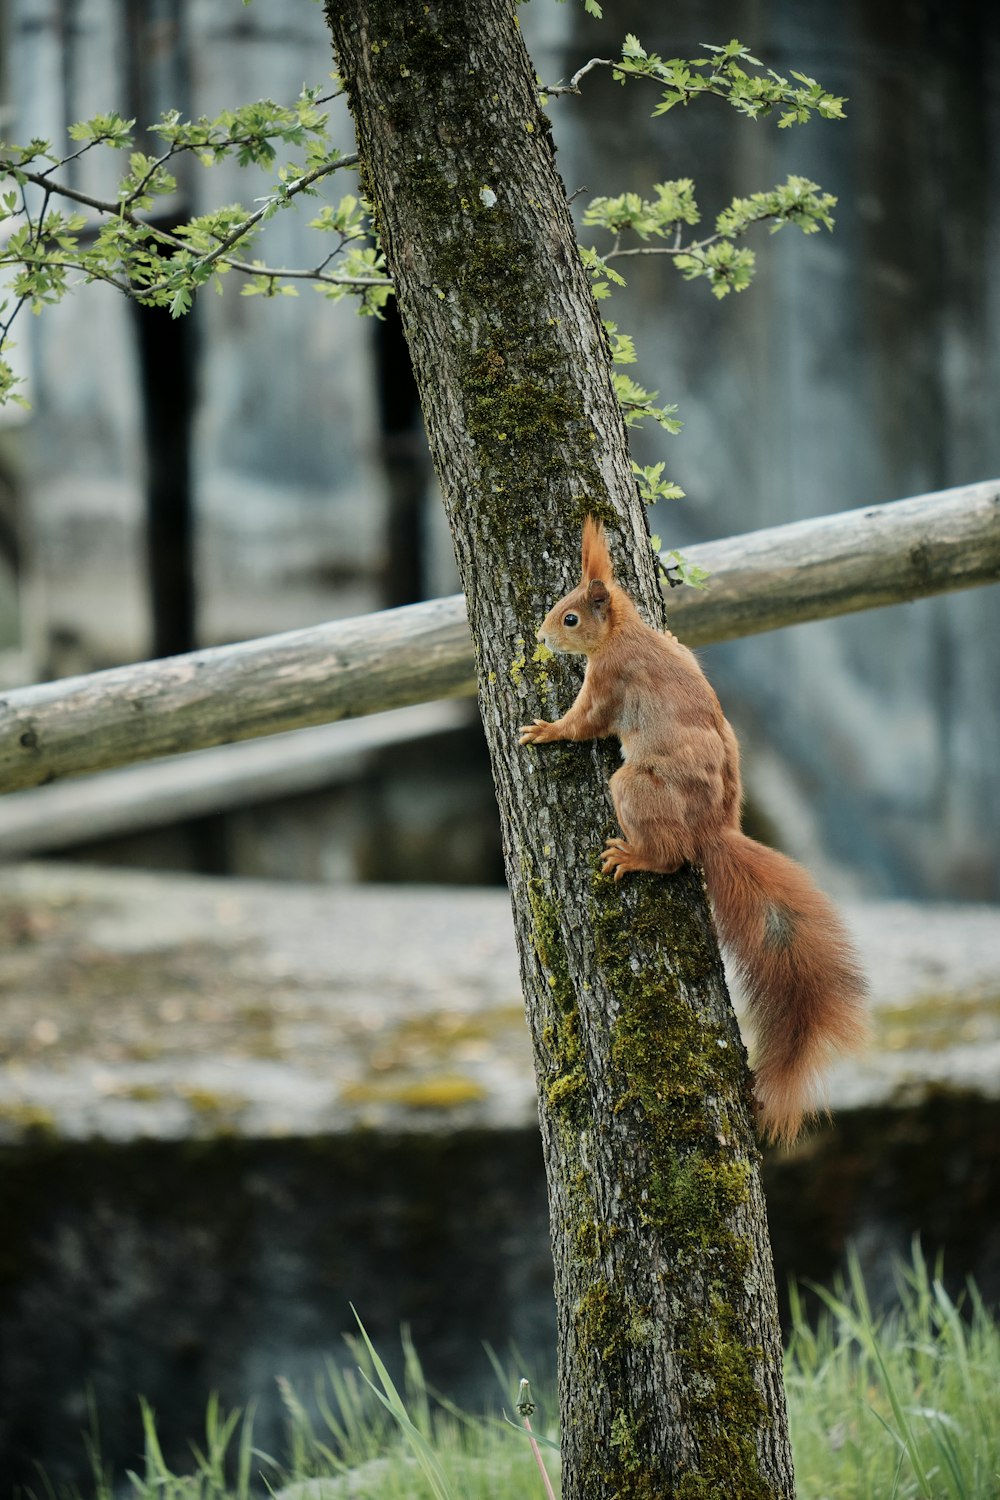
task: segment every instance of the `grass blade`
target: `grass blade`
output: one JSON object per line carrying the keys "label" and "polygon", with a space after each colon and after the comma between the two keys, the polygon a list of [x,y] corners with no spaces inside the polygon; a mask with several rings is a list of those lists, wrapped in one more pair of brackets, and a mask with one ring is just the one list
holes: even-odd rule
{"label": "grass blade", "polygon": [[351,1306],[369,1357],[382,1387],[381,1391],[362,1370],[362,1376],[399,1425],[437,1500],[454,1500],[448,1481],[435,1454],[426,1437],[410,1419],[403,1401],[388,1371],[371,1341],[357,1311]]}

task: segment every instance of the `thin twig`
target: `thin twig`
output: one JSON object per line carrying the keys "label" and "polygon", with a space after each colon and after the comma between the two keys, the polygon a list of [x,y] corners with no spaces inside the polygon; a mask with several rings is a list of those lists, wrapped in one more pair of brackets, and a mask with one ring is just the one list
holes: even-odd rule
{"label": "thin twig", "polygon": [[614,248],[602,256],[603,261],[647,255],[663,255],[672,256],[693,254],[710,246],[724,237],[720,234],[716,234],[699,241],[693,242],[687,245],[649,245],[625,248]]}
{"label": "thin twig", "polygon": [[[91,282],[97,281],[110,285],[127,296],[136,295],[129,283],[117,280],[112,273],[99,268],[94,268],[79,260],[67,259],[45,256],[45,264],[65,270],[78,272]],[[0,266],[21,264],[22,262],[5,260],[0,254]],[[30,295],[21,297],[21,302],[33,300]],[[13,319],[14,314],[3,327],[5,331]]]}
{"label": "thin twig", "polygon": [[128,208],[142,197],[155,176],[175,155],[179,155],[184,149],[205,149],[206,142],[197,147],[194,143],[186,143],[180,146],[175,142],[167,151],[154,161],[136,187],[122,202],[124,207]]}
{"label": "thin twig", "polygon": [[65,166],[76,161],[89,151],[98,145],[105,143],[112,138],[108,135],[98,135],[85,142],[77,151],[53,163],[44,175],[48,176],[51,172],[59,171]]}
{"label": "thin twig", "polygon": [[553,97],[569,93],[580,95],[579,84],[582,78],[593,69],[600,66],[606,66],[611,67],[616,65],[615,60],[592,58],[573,75],[568,84],[555,86],[543,86],[541,92],[548,96]]}
{"label": "thin twig", "polygon": [[326,273],[319,268],[276,268],[239,261],[226,257],[220,263],[241,274],[286,279],[296,279],[309,280],[321,284],[367,287],[390,287],[394,284],[386,277],[343,276]]}
{"label": "thin twig", "polygon": [[[49,175],[26,171],[9,160],[0,158],[0,176],[17,176],[45,190],[90,208],[101,214],[122,219],[133,227],[150,229],[179,248],[188,248],[183,241],[174,240],[163,231],[157,230],[144,218],[131,212],[123,203],[99,199],[63,183],[53,183],[46,180]],[[356,153],[339,157],[297,180],[282,195],[292,196],[315,180],[340,168],[357,166],[360,158]],[[263,216],[268,204],[244,222],[249,226]],[[25,207],[25,218],[29,217]],[[240,236],[234,231],[235,238]]]}
{"label": "thin twig", "polygon": [[[206,269],[223,258],[227,250],[247,235],[254,226],[267,216],[276,204],[293,197],[346,163],[347,158],[337,158],[336,161],[325,163],[300,177],[278,194],[271,195],[250,215],[220,240],[217,246],[185,268],[186,275]],[[151,287],[143,289],[143,296],[152,296],[175,286],[176,276],[165,279]]]}
{"label": "thin twig", "polygon": [[613,247],[601,257],[604,261],[646,255],[667,255],[671,256],[697,254],[724,239],[740,238],[754,225],[774,220],[786,222],[779,213],[765,212],[748,219],[742,227],[728,234],[716,232],[699,240],[692,241],[685,245],[681,243],[681,228],[678,224],[673,245],[645,245],[619,249],[619,237],[616,237]]}
{"label": "thin twig", "polygon": [[[217,263],[241,274],[286,279],[308,279],[324,284],[362,288],[392,286],[386,277],[342,276],[328,274],[322,269],[332,257],[328,255],[319,268],[273,268],[249,263],[227,256],[227,250],[244,238],[278,200],[293,197],[339,168],[356,166],[360,157],[353,153],[322,164],[294,181],[279,195],[272,195],[201,258],[194,260],[186,270],[186,275]],[[155,243],[190,254],[190,246],[186,241],[133,212],[127,205],[135,199],[134,194],[120,203],[99,199],[67,185],[51,181],[49,174],[26,171],[10,165],[9,170],[18,172],[21,177],[22,211],[36,245],[40,241],[45,209],[51,196],[61,196],[109,218],[115,218],[147,233]],[[117,279],[113,275],[76,262],[54,262],[111,285],[134,300],[148,299],[174,287],[177,277],[172,276],[146,287],[137,287]],[[43,190],[43,211],[36,222],[30,213],[24,194],[24,181]],[[169,160],[175,152],[166,153],[159,164]]]}
{"label": "thin twig", "polygon": [[[361,288],[392,287],[393,283],[388,277],[329,274],[321,268],[286,268],[244,262],[225,256],[218,263],[240,274],[271,279],[308,280],[321,284]],[[78,271],[90,281],[99,281],[109,285],[133,300],[145,298],[156,289],[136,287],[131,283],[119,280],[110,272],[81,261],[47,258],[47,263],[67,270]],[[159,237],[169,244],[185,249],[183,242],[158,231]],[[16,313],[17,308],[5,325],[0,323],[0,344]],[[6,260],[0,253],[0,266],[20,264],[19,260]],[[325,264],[333,257],[327,257]]]}

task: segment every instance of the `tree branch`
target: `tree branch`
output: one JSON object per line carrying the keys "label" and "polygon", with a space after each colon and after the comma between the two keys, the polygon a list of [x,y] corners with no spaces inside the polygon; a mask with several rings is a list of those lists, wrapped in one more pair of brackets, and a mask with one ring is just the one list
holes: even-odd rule
{"label": "tree branch", "polygon": [[227,268],[241,274],[257,276],[273,279],[308,280],[316,283],[354,287],[392,287],[393,282],[387,277],[342,276],[325,272],[322,268],[288,268],[254,264],[225,257],[222,262]]}
{"label": "tree branch", "polygon": [[579,95],[581,91],[579,87],[580,82],[585,75],[597,67],[612,67],[616,65],[615,60],[610,59],[592,58],[573,74],[568,84],[554,86],[542,85],[540,92],[547,97],[556,97],[570,93]]}
{"label": "tree branch", "polygon": [[[268,213],[276,202],[293,198],[339,168],[357,166],[360,157],[353,153],[322,164],[296,179],[279,194],[270,195],[264,203],[236,226],[209,252],[193,261],[184,273],[189,275],[218,263],[242,274],[287,279],[308,279],[334,285],[364,287],[392,285],[386,277],[340,277],[319,271],[258,266],[228,257],[226,252],[247,235]],[[46,193],[45,203],[54,195],[91,209],[106,218],[121,219],[132,227],[149,232],[157,243],[190,254],[190,245],[182,238],[151,223],[149,219],[133,212],[127,205],[136,199],[134,193],[122,203],[97,198],[65,184],[52,182],[48,174],[27,171],[0,159],[0,175],[14,172]],[[150,286],[137,288],[86,265],[65,262],[92,279],[106,282],[134,300],[145,300],[175,287],[176,276],[166,277]],[[36,239],[40,236],[43,219],[39,216]],[[25,205],[25,217],[31,222]],[[169,160],[169,154],[159,160]]]}
{"label": "tree branch", "polygon": [[[278,205],[298,195],[345,163],[349,158],[339,158],[334,162],[324,163],[296,179],[279,193],[270,195],[257,209],[231,231],[210,251],[195,260],[185,271],[185,276],[207,269],[222,259],[230,248],[245,236]],[[150,297],[174,287],[176,283],[176,275],[164,279],[151,287],[142,289],[142,296]]]}

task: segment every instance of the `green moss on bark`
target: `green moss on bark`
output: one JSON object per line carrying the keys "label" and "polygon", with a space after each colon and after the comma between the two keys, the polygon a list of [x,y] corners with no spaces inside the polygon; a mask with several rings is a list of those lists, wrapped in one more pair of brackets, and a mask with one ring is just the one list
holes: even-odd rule
{"label": "green moss on bark", "polygon": [[[758,1462],[760,1434],[770,1421],[757,1379],[764,1353],[747,1342],[742,1312],[754,1247],[741,1228],[747,1221],[756,1153],[746,1114],[746,1058],[736,1032],[701,1016],[690,998],[719,960],[710,935],[683,900],[676,917],[662,878],[642,878],[626,890],[595,872],[591,911],[597,958],[615,999],[610,1060],[619,1091],[615,1110],[633,1115],[641,1214],[655,1247],[658,1286],[675,1310],[670,1357],[698,1465],[689,1472],[668,1475],[652,1457],[656,1447],[633,1376],[644,1347],[654,1347],[665,1335],[644,1287],[611,1278],[618,1229],[602,1220],[579,1143],[593,1120],[577,999],[562,932],[562,912],[540,877],[525,873],[535,954],[545,973],[551,1003],[542,1043],[552,1066],[544,1081],[545,1098],[563,1146],[567,1230],[583,1288],[573,1311],[578,1383],[613,1412],[606,1441],[585,1457],[588,1472],[600,1476],[605,1492],[657,1500],[682,1495],[692,1500],[737,1493],[751,1500],[769,1493]],[[621,923],[629,924],[630,942],[622,944]],[[692,1284],[705,1288],[701,1301],[691,1295]],[[696,873],[680,876],[695,889]]]}
{"label": "green moss on bark", "polygon": [[[432,294],[448,304],[449,358],[458,373],[454,387],[483,478],[477,501],[481,529],[495,545],[525,559],[524,576],[513,570],[518,612],[526,623],[534,623],[537,576],[527,576],[528,560],[539,555],[547,540],[540,532],[539,486],[550,482],[573,493],[566,521],[575,529],[590,510],[614,520],[604,478],[594,456],[596,438],[582,403],[579,382],[563,339],[557,337],[549,266],[539,264],[533,218],[545,212],[542,204],[513,195],[508,174],[498,166],[493,145],[497,112],[510,108],[491,93],[490,81],[466,54],[467,12],[458,2],[406,8],[376,0],[369,6],[372,62],[394,140],[393,174],[416,210],[414,225]],[[436,132],[446,120],[466,121],[460,145],[442,153]],[[533,98],[525,122],[531,133],[548,134],[547,123]],[[365,100],[352,96],[352,108],[364,110]],[[451,475],[440,476],[447,493]]]}
{"label": "green moss on bark", "polygon": [[580,1021],[568,958],[561,935],[558,906],[547,896],[543,881],[538,877],[528,876],[526,883],[532,918],[532,943],[537,958],[545,973],[550,995],[549,1018],[543,1030],[543,1041],[551,1065],[542,1083],[549,1105],[567,1125],[575,1127],[580,1124],[588,1105],[587,1082],[580,1031]]}
{"label": "green moss on bark", "polygon": [[[616,1003],[611,1055],[621,1088],[616,1108],[634,1115],[636,1141],[644,1156],[645,1180],[641,1214],[654,1234],[667,1291],[678,1311],[673,1350],[679,1387],[685,1391],[686,1415],[699,1456],[698,1471],[681,1477],[675,1490],[657,1475],[651,1495],[684,1494],[689,1500],[734,1493],[751,1497],[767,1493],[758,1462],[759,1433],[769,1420],[756,1378],[763,1351],[748,1347],[737,1309],[744,1307],[753,1246],[745,1231],[757,1154],[746,1116],[748,1073],[737,1033],[701,1016],[690,998],[719,960],[708,930],[702,929],[688,901],[668,902],[665,878],[642,877],[626,894],[603,876],[595,876],[591,913],[599,960],[611,984]],[[611,1386],[628,1366],[628,1348],[642,1315],[624,1296],[604,1324],[600,1360]],[[642,1431],[628,1429],[626,1399],[615,1416],[619,1459],[644,1453]],[[623,1473],[624,1493],[643,1494],[640,1483],[654,1484],[650,1471]],[[607,1292],[587,1307],[589,1338],[595,1325],[595,1307],[608,1307]],[[691,1285],[707,1288],[702,1307],[691,1307]],[[621,943],[621,922],[630,927],[630,958]],[[678,878],[694,886],[694,871]]]}

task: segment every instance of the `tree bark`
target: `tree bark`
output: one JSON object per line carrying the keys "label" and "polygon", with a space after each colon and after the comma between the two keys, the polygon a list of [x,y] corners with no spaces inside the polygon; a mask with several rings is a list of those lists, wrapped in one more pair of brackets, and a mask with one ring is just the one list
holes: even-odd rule
{"label": "tree bark", "polygon": [[671,878],[641,876],[616,887],[598,872],[595,854],[614,826],[605,792],[611,751],[583,744],[519,750],[515,727],[536,715],[554,716],[574,695],[573,668],[532,661],[533,631],[551,603],[577,580],[580,524],[588,511],[606,520],[621,579],[657,623],[663,615],[642,508],[637,501],[624,429],[612,392],[607,341],[581,264],[549,136],[513,10],[501,0],[328,0],[327,15],[357,129],[364,178],[393,277],[458,557],[477,657],[482,715],[492,756],[538,1082],[541,1129],[548,1176],[557,1305],[564,1500],[793,1494],[772,1271],[749,1105],[748,1076],[699,876],[690,868]]}

